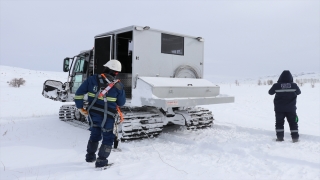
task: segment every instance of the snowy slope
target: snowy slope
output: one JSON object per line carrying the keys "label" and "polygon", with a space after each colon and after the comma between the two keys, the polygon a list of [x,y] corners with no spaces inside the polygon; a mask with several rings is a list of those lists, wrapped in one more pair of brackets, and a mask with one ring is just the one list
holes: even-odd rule
{"label": "snowy slope", "polygon": [[[108,161],[116,163],[113,167],[104,171],[98,171],[94,169],[94,164],[89,164],[84,161],[87,140],[90,132],[85,129],[73,126],[67,123],[59,121],[57,112],[62,103],[43,98],[41,94],[43,82],[47,79],[66,80],[67,73],[49,72],[42,72],[4,66],[0,66],[0,100],[1,104],[0,113],[0,179],[120,179],[320,179],[320,86],[319,82],[313,89],[309,84],[301,87],[302,94],[298,98],[298,110],[301,141],[297,143],[291,143],[287,122],[285,128],[285,142],[275,142],[273,101],[273,96],[268,95],[269,86],[257,86],[256,83],[241,84],[237,87],[233,84],[221,84],[221,93],[236,96],[236,102],[232,104],[225,104],[205,106],[214,112],[215,122],[213,128],[195,131],[188,131],[184,127],[174,126],[169,127],[156,139],[150,139],[120,143],[121,152],[113,152]],[[18,76],[26,79],[26,85],[19,88],[8,87],[6,81]]]}
{"label": "snowy slope", "polygon": [[[1,104],[0,113],[0,117],[37,117],[45,115],[56,115],[59,108],[63,103],[60,102],[50,101],[42,96],[43,83],[47,80],[50,79],[58,80],[64,82],[67,80],[68,73],[29,70],[20,68],[4,66],[0,66],[0,89],[1,87],[0,96]],[[9,87],[7,82],[12,80],[14,78],[22,78],[27,81],[24,85],[19,88],[15,88]]]}

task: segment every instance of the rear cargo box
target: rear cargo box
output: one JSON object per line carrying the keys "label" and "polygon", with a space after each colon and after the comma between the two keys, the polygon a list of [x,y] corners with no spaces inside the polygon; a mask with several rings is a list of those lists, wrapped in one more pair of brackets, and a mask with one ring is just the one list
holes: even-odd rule
{"label": "rear cargo box", "polygon": [[132,106],[150,106],[161,107],[165,109],[169,107],[184,107],[202,105],[216,104],[223,103],[230,103],[234,102],[234,97],[224,96],[220,96],[220,87],[211,83],[210,81],[203,79],[179,78],[152,77],[151,77],[138,77],[136,85],[132,92],[133,95],[131,103]]}

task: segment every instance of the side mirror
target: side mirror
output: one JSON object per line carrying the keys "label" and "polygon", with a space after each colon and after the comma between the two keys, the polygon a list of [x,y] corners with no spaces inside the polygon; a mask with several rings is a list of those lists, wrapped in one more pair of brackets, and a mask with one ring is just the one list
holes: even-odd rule
{"label": "side mirror", "polygon": [[47,80],[44,82],[42,95],[46,98],[47,98],[57,101],[61,101],[60,97],[59,96],[60,91],[61,93],[63,83],[59,81],[51,80]]}
{"label": "side mirror", "polygon": [[63,70],[64,72],[68,72],[69,70],[69,65],[70,59],[69,58],[65,58],[63,64]]}

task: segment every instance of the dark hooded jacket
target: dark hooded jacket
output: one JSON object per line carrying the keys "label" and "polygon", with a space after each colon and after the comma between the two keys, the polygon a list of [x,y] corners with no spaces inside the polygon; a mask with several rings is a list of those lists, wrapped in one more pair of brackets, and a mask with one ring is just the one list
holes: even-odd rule
{"label": "dark hooded jacket", "polygon": [[287,70],[286,70],[284,71],[283,71],[278,80],[277,83],[274,84],[269,91],[270,96],[271,95],[276,94],[274,100],[274,110],[277,112],[295,112],[297,108],[296,107],[296,103],[297,95],[301,94],[301,92],[299,88],[296,83],[293,83],[293,78],[291,73]]}

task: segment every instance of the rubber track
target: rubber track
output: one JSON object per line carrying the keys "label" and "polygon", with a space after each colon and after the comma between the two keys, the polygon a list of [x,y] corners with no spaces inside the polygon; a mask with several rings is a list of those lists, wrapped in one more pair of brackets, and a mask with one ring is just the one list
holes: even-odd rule
{"label": "rubber track", "polygon": [[188,123],[187,121],[187,129],[200,129],[210,127],[213,125],[213,121],[214,119],[212,113],[212,112],[207,109],[200,107],[190,107],[186,109],[188,113],[191,117],[191,119]]}
{"label": "rubber track", "polygon": [[156,108],[144,107],[137,107],[133,109],[131,108],[126,107],[121,109],[124,115],[124,120],[122,126],[122,140],[139,139],[141,138],[154,137],[158,136],[162,131],[163,129],[163,122],[161,114]]}
{"label": "rubber track", "polygon": [[[147,107],[138,107],[134,108],[124,107],[121,108],[124,115],[124,120],[122,123],[121,130],[119,127],[118,130],[122,133],[119,133],[122,141],[127,140],[131,140],[144,138],[151,137],[155,137],[162,133],[163,127],[163,116],[161,112],[157,108]],[[204,128],[211,127],[213,123],[213,117],[212,112],[207,109],[199,107],[191,107],[186,109],[191,118],[187,123],[187,129],[191,130],[200,129]],[[77,114],[77,108],[73,105],[64,105],[60,107],[59,114],[59,119],[66,122],[71,125],[85,129],[89,129],[88,121],[85,119],[81,120]]]}

